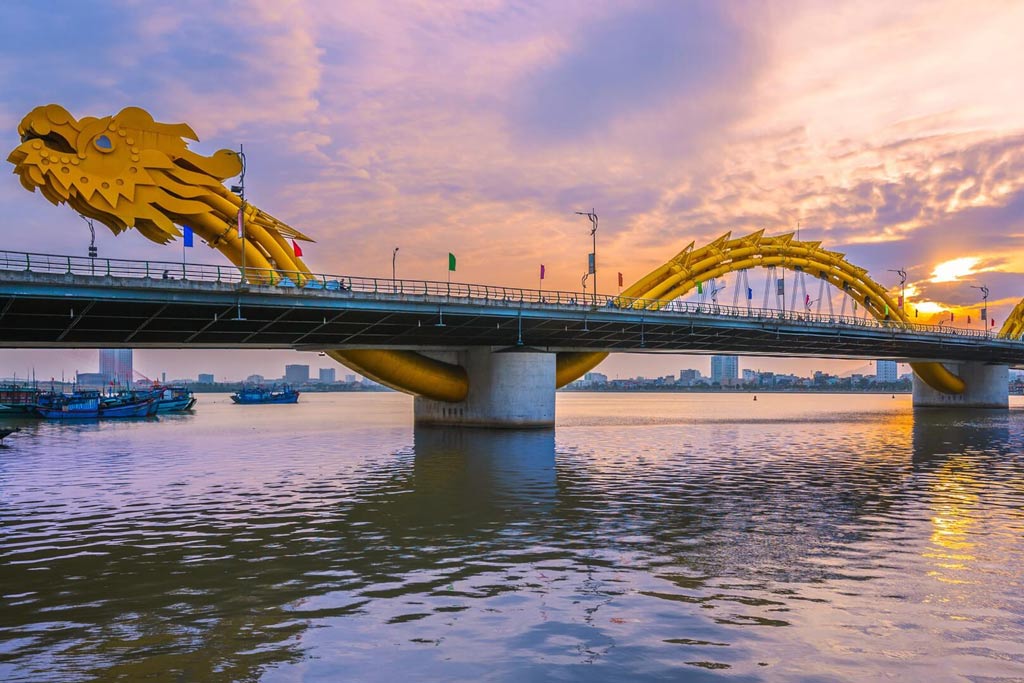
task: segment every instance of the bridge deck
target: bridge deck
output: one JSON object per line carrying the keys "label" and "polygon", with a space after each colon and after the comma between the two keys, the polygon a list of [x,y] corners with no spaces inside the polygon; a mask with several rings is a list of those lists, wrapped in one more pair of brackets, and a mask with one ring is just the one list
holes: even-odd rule
{"label": "bridge deck", "polygon": [[437,293],[446,283],[374,281],[374,291],[285,288],[277,286],[248,286],[241,290],[239,283],[4,269],[0,261],[0,347],[21,348],[99,347],[166,348],[384,348],[421,350],[460,347],[525,345],[548,350],[721,353],[840,358],[887,358],[1024,364],[1024,342],[990,338],[979,331],[925,328],[906,329],[853,319],[689,304],[656,311],[588,305],[579,294],[535,293],[553,301],[526,301],[493,293],[523,291],[453,285],[453,295]]}

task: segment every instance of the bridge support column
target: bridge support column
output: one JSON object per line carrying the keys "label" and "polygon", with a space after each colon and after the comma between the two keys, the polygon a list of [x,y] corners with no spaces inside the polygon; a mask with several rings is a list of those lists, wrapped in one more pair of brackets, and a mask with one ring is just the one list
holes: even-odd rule
{"label": "bridge support column", "polygon": [[965,391],[960,394],[945,394],[934,389],[914,375],[913,380],[913,407],[946,407],[1008,409],[1009,405],[1008,378],[1008,365],[992,365],[979,362],[964,362],[962,363],[943,363],[949,370],[963,379],[966,385]]}
{"label": "bridge support column", "polygon": [[463,351],[425,354],[441,360],[461,364],[468,372],[470,384],[469,394],[463,402],[451,403],[416,397],[414,403],[414,417],[416,425],[435,425],[510,428],[538,428],[553,427],[555,412],[555,354],[528,349],[511,348],[506,350],[474,349]]}

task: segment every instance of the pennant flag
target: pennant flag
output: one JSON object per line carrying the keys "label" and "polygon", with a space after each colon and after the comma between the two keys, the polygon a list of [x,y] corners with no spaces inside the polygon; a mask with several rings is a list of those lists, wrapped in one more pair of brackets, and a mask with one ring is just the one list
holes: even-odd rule
{"label": "pennant flag", "polygon": [[986,322],[987,318],[987,307],[981,310],[981,320]]}
{"label": "pennant flag", "polygon": [[544,264],[540,264],[540,280],[543,280],[545,277],[545,268]]}
{"label": "pennant flag", "polygon": [[888,304],[885,304],[884,309],[884,315],[888,316],[889,312],[889,309]]}
{"label": "pennant flag", "polygon": [[810,296],[807,294],[805,294],[805,307],[809,307],[810,301]]}
{"label": "pennant flag", "polygon": [[698,294],[703,294],[703,289],[702,282],[698,281],[696,284]]}
{"label": "pennant flag", "polygon": [[898,307],[901,311],[904,307],[904,298],[901,294],[898,298]]}
{"label": "pennant flag", "polygon": [[915,318],[919,317],[919,310],[917,309],[915,309]]}
{"label": "pennant flag", "polygon": [[237,224],[238,234],[239,238],[244,238],[244,225],[243,212],[241,208],[239,208],[237,216]]}
{"label": "pennant flag", "polygon": [[784,279],[778,277],[777,282],[777,295],[784,295]]}
{"label": "pennant flag", "polygon": [[620,288],[623,287],[623,275],[620,271],[618,274],[618,285]]}
{"label": "pennant flag", "polygon": [[951,322],[954,321],[954,315],[951,311],[950,316],[950,320]]}
{"label": "pennant flag", "polygon": [[970,324],[971,324],[972,320],[972,318],[969,314],[967,317],[967,323]]}
{"label": "pennant flag", "polygon": [[993,328],[996,324],[996,321],[997,320],[993,319],[991,321],[991,325]]}
{"label": "pennant flag", "polygon": [[748,287],[747,290],[747,299],[751,301],[753,297],[753,293],[752,288]]}
{"label": "pennant flag", "polygon": [[182,237],[185,241],[185,247],[192,247],[192,241],[193,237],[192,233],[192,229],[186,225],[181,226],[182,230]]}
{"label": "pennant flag", "polygon": [[448,271],[452,272],[456,271],[456,256],[452,253],[448,253]]}
{"label": "pennant flag", "polygon": [[302,257],[303,253],[301,248],[294,239],[291,240],[294,254],[294,256],[298,257]]}

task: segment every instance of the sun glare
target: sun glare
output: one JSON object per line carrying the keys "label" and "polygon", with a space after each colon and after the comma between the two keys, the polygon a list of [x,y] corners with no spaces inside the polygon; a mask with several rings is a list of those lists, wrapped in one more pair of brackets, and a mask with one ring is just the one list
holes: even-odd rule
{"label": "sun glare", "polygon": [[934,314],[947,310],[943,306],[935,302],[929,301],[923,301],[914,304],[913,306],[918,312],[926,314]]}
{"label": "sun glare", "polygon": [[975,273],[974,267],[981,259],[977,257],[962,257],[938,264],[933,270],[931,282],[950,282]]}

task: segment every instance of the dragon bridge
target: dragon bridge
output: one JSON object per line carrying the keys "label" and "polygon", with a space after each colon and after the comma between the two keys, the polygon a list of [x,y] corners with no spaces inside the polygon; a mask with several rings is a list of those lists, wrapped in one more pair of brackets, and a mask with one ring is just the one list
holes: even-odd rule
{"label": "dragon bridge", "polygon": [[[274,271],[302,280],[310,271],[289,246],[287,239],[311,241],[307,236],[248,203],[222,183],[244,171],[239,153],[225,149],[206,157],[190,151],[186,139],[199,140],[189,125],[157,123],[148,112],[131,106],[110,117],[76,119],[60,105],[51,104],[34,108],[17,127],[22,141],[8,157],[26,190],[38,190],[53,204],[65,203],[82,215],[105,224],[115,235],[133,227],[153,242],[164,244],[182,236],[178,226],[186,225],[240,269],[248,281],[259,281]],[[876,319],[909,324],[906,314],[865,270],[848,262],[843,254],[823,249],[820,242],[798,241],[792,234],[766,236],[760,231],[734,239],[729,233],[698,249],[693,243],[621,293],[618,305],[657,308],[691,291],[699,283],[729,273],[757,267],[778,267],[814,275],[849,295]],[[411,351],[371,350],[329,350],[329,356],[354,370],[392,388],[437,401],[458,402],[467,398],[470,380],[465,368]],[[597,366],[609,354],[598,352],[561,352],[555,362],[555,384],[562,387]],[[911,363],[918,376],[934,389],[949,394],[964,392],[964,382],[937,362]],[[1003,326],[1002,335],[1017,338],[1024,332],[1024,300]],[[243,240],[235,226],[243,222],[247,239]]]}

